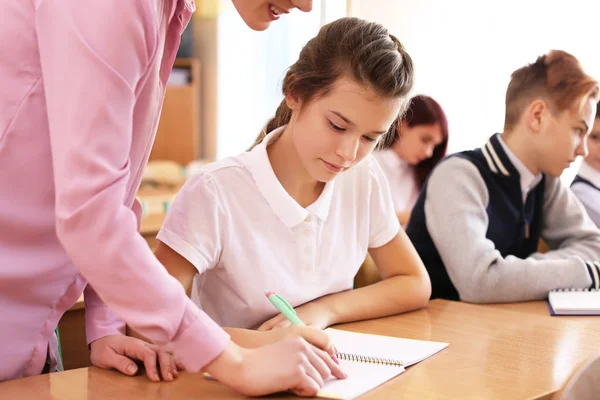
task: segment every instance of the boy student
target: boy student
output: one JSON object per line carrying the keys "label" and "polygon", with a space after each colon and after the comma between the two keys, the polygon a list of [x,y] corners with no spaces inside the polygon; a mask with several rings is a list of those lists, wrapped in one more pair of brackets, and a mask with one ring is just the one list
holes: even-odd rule
{"label": "boy student", "polygon": [[[512,73],[506,94],[506,109],[504,133],[493,135],[484,146],[476,150],[459,153],[446,159],[434,170],[413,210],[407,232],[428,269],[432,282],[434,298],[458,299],[475,303],[512,302],[546,298],[549,291],[559,288],[599,288],[599,265],[592,262],[600,259],[600,233],[570,189],[558,177],[577,157],[586,155],[586,138],[593,124],[598,96],[598,83],[583,71],[577,59],[566,52],[554,50]],[[540,238],[544,239],[551,250],[543,254],[535,252]]]}
{"label": "boy student", "polygon": [[600,104],[599,102],[592,131],[587,140],[587,145],[589,154],[584,160],[579,170],[577,175],[571,185],[571,189],[583,204],[594,223],[600,228]]}
{"label": "boy student", "polygon": [[[58,344],[54,331],[62,314],[73,305],[85,289],[87,336],[93,364],[103,368],[116,368],[130,376],[139,370],[131,358],[144,360],[147,375],[153,380],[172,380],[177,374],[176,361],[193,373],[203,369],[237,390],[253,395],[291,389],[300,394],[313,395],[331,373],[342,378],[343,372],[324,351],[297,337],[258,349],[242,349],[230,340],[230,336],[187,298],[179,283],[169,276],[138,233],[141,207],[133,200],[153,142],[167,80],[184,29],[194,9],[194,0],[35,0],[3,0],[0,15],[0,227],[0,309],[3,313],[0,328],[0,381],[60,370],[57,354]],[[310,11],[311,0],[233,0],[244,20],[255,29],[266,29],[270,23],[294,8]],[[125,323],[108,311],[108,307],[156,345],[123,335]],[[313,343],[327,344],[328,338],[324,331],[304,330],[317,339]]]}
{"label": "boy student", "polygon": [[[228,329],[234,340],[246,345],[268,341],[273,332],[253,332],[238,328],[248,328],[266,331],[287,326],[291,323],[265,299],[264,290],[271,290],[283,296],[296,310],[298,316],[305,324],[320,328],[339,323],[386,316],[423,307],[430,297],[430,283],[425,269],[414,248],[399,225],[386,179],[371,152],[393,133],[395,122],[406,106],[413,75],[412,61],[400,42],[379,24],[352,18],[343,18],[325,26],[304,47],[297,62],[289,68],[283,82],[284,99],[250,151],[209,165],[187,182],[178,194],[158,235],[157,257],[210,316]],[[353,280],[368,250],[384,279],[376,284],[352,291]]]}

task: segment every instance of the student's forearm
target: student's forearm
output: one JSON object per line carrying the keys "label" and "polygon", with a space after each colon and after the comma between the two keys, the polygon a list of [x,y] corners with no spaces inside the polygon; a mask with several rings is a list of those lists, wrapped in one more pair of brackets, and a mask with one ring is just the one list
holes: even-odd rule
{"label": "student's forearm", "polygon": [[[550,250],[541,255],[536,255],[536,258],[542,259],[547,258],[554,258],[556,259],[577,256],[586,261],[595,261],[600,260],[600,236],[596,227],[590,222],[586,229],[582,228],[573,228],[565,227],[565,232],[574,233],[572,237],[558,241],[551,238],[548,239]],[[542,234],[550,234],[554,232],[547,230]]]}
{"label": "student's forearm", "polygon": [[[451,280],[459,294],[461,300],[474,303],[499,303],[538,300],[546,298],[549,291],[560,288],[587,288],[592,283],[590,275],[584,261],[577,257],[554,254],[550,252],[542,254],[536,253],[525,259],[512,256],[503,257],[495,247],[494,243],[484,236],[488,225],[482,216],[479,222],[475,216],[483,214],[485,210],[476,211],[476,207],[467,207],[468,201],[464,200],[458,210],[444,208],[444,212],[455,218],[444,221],[439,216],[434,205],[426,204],[428,215],[436,222],[428,223],[428,230],[434,242]],[[459,215],[471,215],[470,221],[460,220]],[[455,232],[463,232],[460,237]]]}
{"label": "student's forearm", "polygon": [[296,325],[288,328],[272,330],[263,330],[259,331],[255,330],[236,328],[223,328],[230,335],[232,342],[243,348],[250,349],[262,347],[281,341],[288,337],[302,337],[310,343],[325,350],[329,349],[329,344],[322,341],[323,336],[319,336],[313,328]]}
{"label": "student's forearm", "polygon": [[267,336],[265,332],[261,332],[254,330],[245,329],[237,328],[223,328],[230,336],[232,341],[239,346],[245,348],[256,348],[261,347],[270,343]]}
{"label": "student's forearm", "polygon": [[395,276],[362,288],[338,293],[323,297],[315,301],[330,313],[330,325],[368,319],[378,318],[414,310],[424,307],[429,300],[430,288],[428,278],[424,276]]}
{"label": "student's forearm", "polygon": [[595,261],[600,260],[600,234],[596,225],[590,219],[584,207],[575,195],[573,191],[566,187],[560,179],[554,178],[547,178],[544,214],[544,228],[541,234],[551,249],[556,252],[553,256],[562,256],[566,257],[576,255],[587,261]]}

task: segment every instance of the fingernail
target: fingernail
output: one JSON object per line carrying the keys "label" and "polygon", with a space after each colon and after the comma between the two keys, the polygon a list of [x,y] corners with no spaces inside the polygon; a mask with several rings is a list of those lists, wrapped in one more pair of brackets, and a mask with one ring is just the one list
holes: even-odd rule
{"label": "fingernail", "polygon": [[174,380],[173,379],[173,374],[169,372],[167,375],[167,379],[170,381]]}
{"label": "fingernail", "polygon": [[342,371],[344,378],[347,378],[349,376],[344,372]]}
{"label": "fingernail", "polygon": [[127,371],[132,374],[135,374],[137,371],[137,366],[135,364],[131,364],[127,367]]}
{"label": "fingernail", "polygon": [[160,381],[160,377],[159,377],[158,373],[156,373],[154,374],[153,375],[155,381]]}
{"label": "fingernail", "polygon": [[340,365],[339,360],[335,357],[337,356],[333,355],[331,357],[336,364]]}

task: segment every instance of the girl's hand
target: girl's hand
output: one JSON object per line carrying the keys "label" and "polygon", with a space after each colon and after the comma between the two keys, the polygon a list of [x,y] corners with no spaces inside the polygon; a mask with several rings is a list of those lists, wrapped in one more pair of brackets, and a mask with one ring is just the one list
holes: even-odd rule
{"label": "girl's hand", "polygon": [[[332,312],[328,308],[321,305],[318,301],[319,300],[307,303],[295,309],[298,317],[305,325],[319,329],[324,329],[333,324],[334,322],[334,317]],[[265,331],[282,328],[286,328],[292,326],[292,324],[283,314],[279,314],[263,323],[258,329],[260,331]]]}

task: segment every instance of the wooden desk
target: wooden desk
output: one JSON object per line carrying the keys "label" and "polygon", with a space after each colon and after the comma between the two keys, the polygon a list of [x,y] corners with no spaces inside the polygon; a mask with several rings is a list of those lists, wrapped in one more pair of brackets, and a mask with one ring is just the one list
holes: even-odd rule
{"label": "wooden desk", "polygon": [[547,301],[532,301],[530,302],[510,303],[488,304],[485,306],[501,309],[522,312],[535,315],[542,316],[550,316]]}
{"label": "wooden desk", "polygon": [[158,243],[156,236],[161,228],[165,218],[165,214],[154,214],[146,216],[142,220],[140,226],[140,234],[143,236],[151,250],[154,251]]}
{"label": "wooden desk", "polygon": [[547,301],[531,301],[529,302],[498,304],[490,304],[486,306],[490,307],[520,312],[522,313],[535,315],[555,320],[568,321],[572,324],[600,327],[600,317],[594,316],[554,316],[550,315]]}
{"label": "wooden desk", "polygon": [[[449,342],[448,349],[408,369],[403,374],[365,395],[361,399],[387,399],[391,398],[424,399],[542,399],[559,389],[574,367],[581,361],[600,349],[600,327],[596,324],[578,324],[572,320],[558,319],[532,313],[525,318],[523,312],[494,307],[439,300],[434,300],[423,310],[387,318],[342,325],[343,329],[401,337]],[[109,398],[146,399],[210,399],[241,398],[220,384],[202,379],[198,375],[184,374],[174,383],[153,384],[143,376],[128,378],[115,373],[91,368],[31,378],[0,384],[0,399],[27,398],[62,400],[85,398],[89,400]],[[281,394],[268,399],[293,398]]]}
{"label": "wooden desk", "polygon": [[165,214],[153,214],[144,217],[141,221],[140,226],[140,234],[146,238],[151,235],[156,236],[162,226],[165,218]]}

